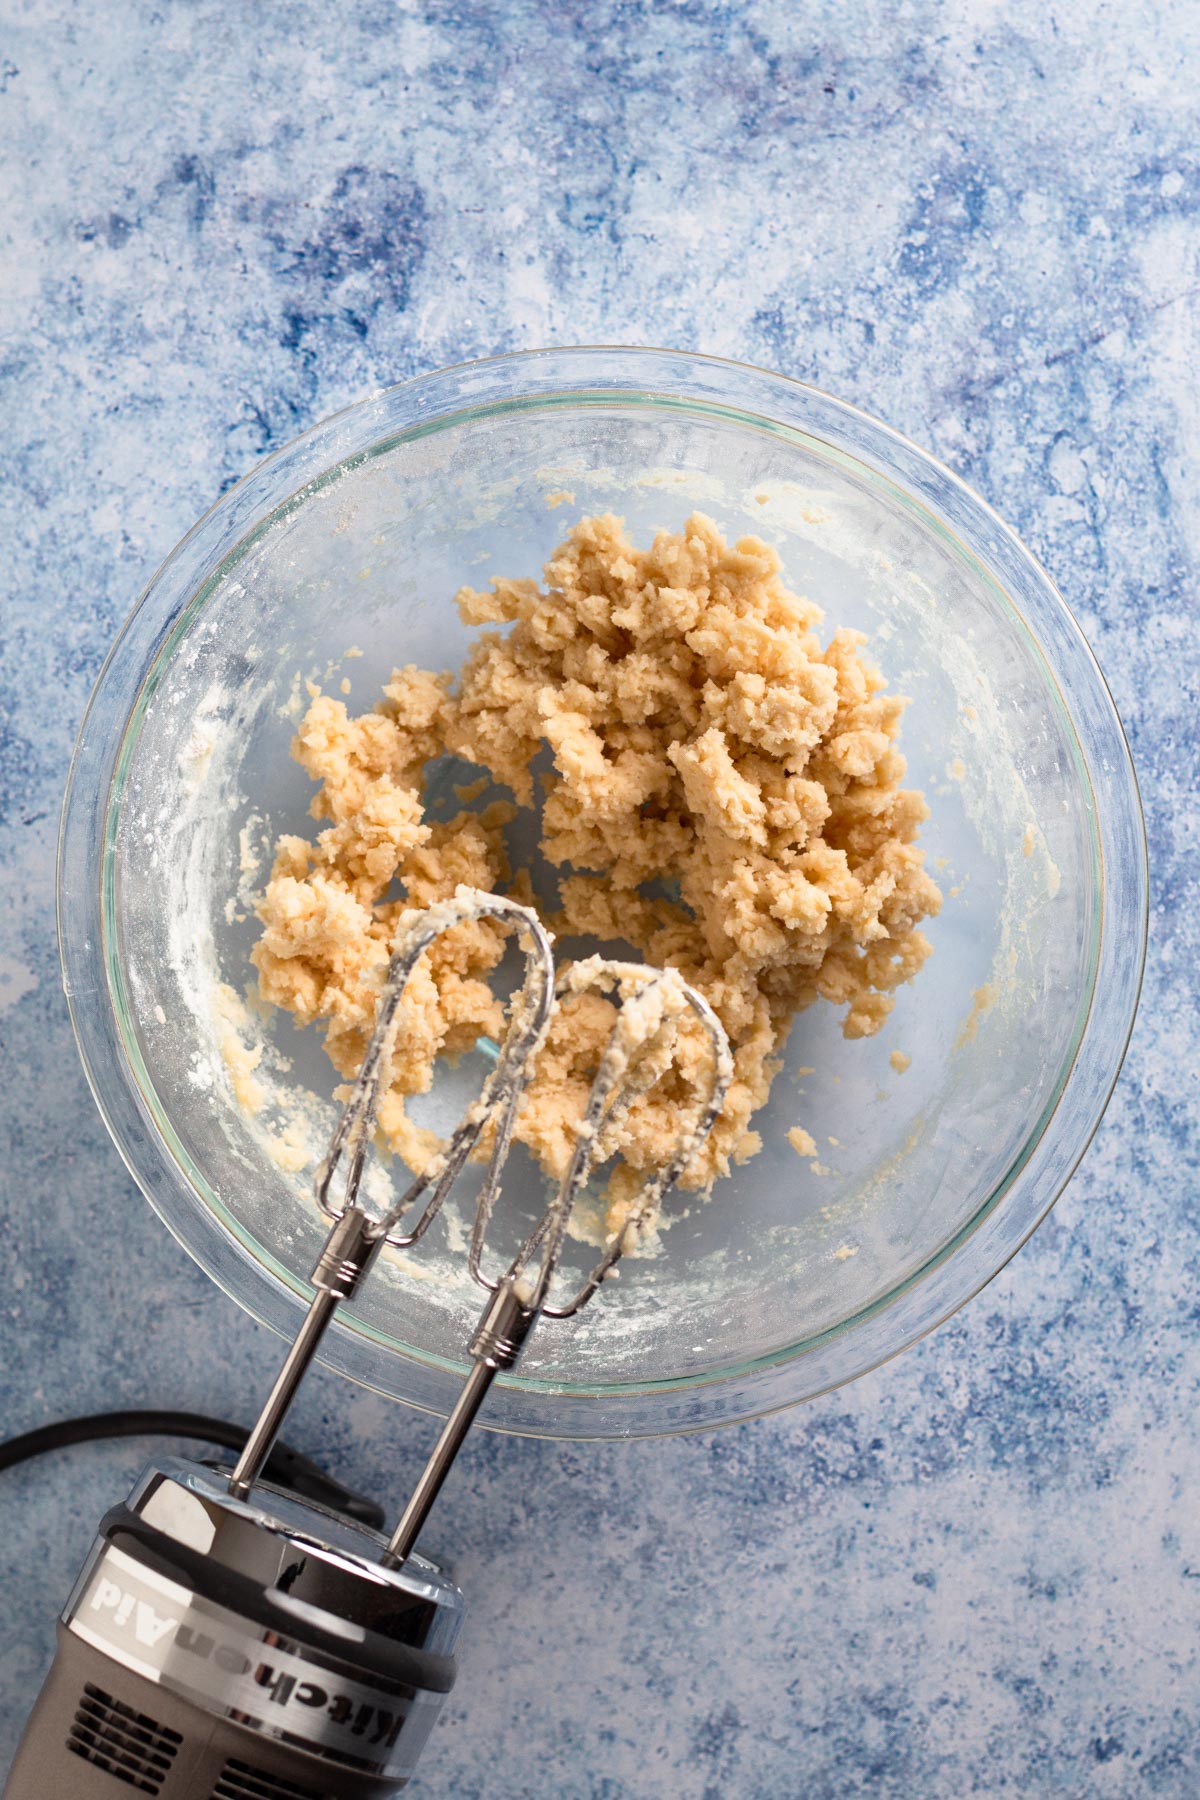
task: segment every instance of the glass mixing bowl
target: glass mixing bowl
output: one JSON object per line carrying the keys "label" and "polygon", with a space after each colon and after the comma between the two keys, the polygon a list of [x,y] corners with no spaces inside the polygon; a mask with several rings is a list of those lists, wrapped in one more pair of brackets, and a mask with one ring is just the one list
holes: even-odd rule
{"label": "glass mixing bowl", "polygon": [[[1145,846],[1134,775],[1117,716],[1088,647],[1046,575],[987,506],[927,454],[851,407],[768,372],[691,355],[622,348],[533,352],[454,368],[390,389],[314,427],[227,492],[164,563],[112,649],[81,729],[67,790],[60,859],[60,929],[66,989],[87,1074],[117,1145],[151,1204],[200,1265],[239,1303],[282,1333],[296,1329],[324,1226],[311,1197],[312,1167],[334,1118],[333,1076],[314,1034],[245,1009],[254,894],[276,833],[307,828],[311,786],[288,752],[307,679],[369,707],[393,666],[456,667],[469,641],[451,596],[495,573],[534,576],[574,516],[612,509],[639,541],[703,508],[733,537],[753,531],[779,546],[789,584],[824,607],[827,628],[861,627],[895,690],[912,696],[901,743],[932,810],[921,839],[947,899],[929,930],[935,953],[876,1039],[848,1043],[823,1003],[799,1017],[760,1128],[765,1148],[667,1229],[660,1255],[631,1261],[579,1319],[536,1331],[519,1374],[497,1383],[484,1420],[504,1430],[571,1436],[653,1434],[736,1420],[812,1396],[877,1364],[946,1318],[1004,1264],[1051,1206],[1089,1141],[1117,1074],[1137,1002],[1146,920]],[[460,1211],[412,1258],[387,1259],[327,1340],[325,1360],[357,1381],[432,1411],[449,1408],[481,1297],[465,1277]],[[479,1086],[482,1051],[441,1072],[422,1117],[447,1126]],[[251,1113],[237,1099],[258,1048],[265,1105]],[[800,1161],[785,1136],[793,1124],[811,1131],[819,1154]],[[517,1207],[542,1193],[526,1168],[512,1179]],[[460,765],[432,771],[439,792],[468,773]]]}

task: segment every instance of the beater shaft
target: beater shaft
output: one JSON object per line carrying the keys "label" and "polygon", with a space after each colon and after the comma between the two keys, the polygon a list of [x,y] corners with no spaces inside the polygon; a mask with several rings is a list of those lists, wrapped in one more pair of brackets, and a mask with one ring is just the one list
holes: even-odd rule
{"label": "beater shaft", "polygon": [[445,1424],[432,1454],[406,1505],[395,1531],[380,1559],[385,1567],[400,1568],[411,1553],[496,1374],[496,1369],[478,1362],[473,1368]]}
{"label": "beater shaft", "polygon": [[310,1278],[316,1291],[300,1329],[289,1350],[262,1411],[229,1478],[230,1494],[244,1500],[260,1477],[298,1389],[315,1356],[327,1328],[340,1301],[351,1296],[375,1259],[383,1240],[365,1213],[352,1206],[335,1222]]}
{"label": "beater shaft", "polygon": [[313,1359],[338,1302],[336,1297],[326,1292],[318,1292],[314,1297],[298,1334],[290,1348],[262,1411],[251,1432],[229,1479],[229,1491],[235,1498],[246,1499],[262,1473],[299,1386]]}
{"label": "beater shaft", "polygon": [[410,1554],[498,1371],[514,1366],[539,1310],[529,1304],[531,1294],[527,1284],[511,1271],[490,1298],[470,1346],[473,1366],[381,1559],[385,1566],[399,1568]]}

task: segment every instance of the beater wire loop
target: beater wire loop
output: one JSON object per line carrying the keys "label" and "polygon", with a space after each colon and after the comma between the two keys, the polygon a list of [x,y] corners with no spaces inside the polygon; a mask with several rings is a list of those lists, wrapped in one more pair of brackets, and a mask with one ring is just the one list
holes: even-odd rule
{"label": "beater wire loop", "polygon": [[[463,887],[454,896],[423,911],[403,915],[382,990],[375,1023],[357,1078],[316,1177],[316,1198],[325,1215],[335,1220],[359,1205],[358,1196],[381,1097],[386,1086],[400,1024],[405,990],[420,957],[442,933],[465,921],[492,918],[516,932],[525,958],[525,980],[513,999],[504,1039],[478,1098],[467,1110],[450,1137],[392,1207],[380,1217],[371,1217],[371,1232],[395,1248],[408,1248],[427,1232],[491,1117],[498,1115],[497,1130],[483,1189],[489,1213],[499,1187],[501,1169],[509,1148],[515,1116],[547,1029],[553,1004],[554,966],[550,940],[534,912],[514,901]],[[331,1200],[330,1191],[339,1167],[345,1163],[345,1182],[340,1205]],[[414,1222],[402,1229],[400,1224],[425,1195],[425,1203]]]}

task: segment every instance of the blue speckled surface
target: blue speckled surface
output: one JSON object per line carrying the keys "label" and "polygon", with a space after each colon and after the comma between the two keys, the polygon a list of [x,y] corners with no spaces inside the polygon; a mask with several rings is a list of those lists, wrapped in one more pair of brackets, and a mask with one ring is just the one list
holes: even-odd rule
{"label": "blue speckled surface", "polygon": [[[1097,1142],[1047,1226],[967,1312],[898,1363],[802,1412],[706,1438],[622,1447],[475,1442],[432,1526],[474,1602],[462,1678],[417,1787],[453,1796],[726,1796],[1196,1795],[1200,1790],[1200,1521],[1196,962],[1196,565],[1200,536],[1199,10],[1192,0],[873,0],[383,4],[7,1],[0,26],[3,457],[0,653],[0,1029],[7,1263],[0,1300],[0,1386],[8,1430],[90,1407],[166,1402],[249,1417],[276,1348],[204,1280],[140,1201],[97,1119],[76,1061],[57,975],[52,899],[55,823],[72,737],[107,642],[153,569],[210,499],[266,449],[374,386],[477,353],[555,341],[665,342],[760,361],[857,401],[952,462],[1022,532],[1064,587],[1104,664],[1131,734],[1145,791],[1156,887],[1146,994],[1128,1065]],[[0,1483],[5,1630],[0,1639],[0,1767],[49,1657],[52,1621],[98,1517],[133,1475],[137,1452],[92,1449],[26,1468]],[[291,1435],[368,1491],[398,1496],[432,1435],[425,1422],[319,1376],[305,1393]]]}

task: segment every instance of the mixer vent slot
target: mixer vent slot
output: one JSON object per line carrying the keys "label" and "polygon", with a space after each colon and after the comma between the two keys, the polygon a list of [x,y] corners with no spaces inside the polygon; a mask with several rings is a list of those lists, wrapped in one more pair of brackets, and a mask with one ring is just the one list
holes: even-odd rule
{"label": "mixer vent slot", "polygon": [[256,1768],[237,1759],[231,1759],[225,1765],[210,1800],[336,1800],[336,1796],[310,1789]]}
{"label": "mixer vent slot", "polygon": [[90,1684],[86,1683],[66,1740],[68,1750],[144,1794],[158,1796],[182,1740],[181,1735]]}

